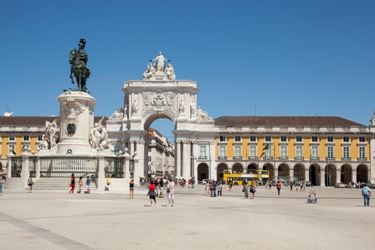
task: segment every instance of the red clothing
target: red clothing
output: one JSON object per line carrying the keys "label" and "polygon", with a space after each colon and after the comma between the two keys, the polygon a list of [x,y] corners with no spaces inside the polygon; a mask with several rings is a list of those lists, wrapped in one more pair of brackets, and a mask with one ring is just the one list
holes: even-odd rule
{"label": "red clothing", "polygon": [[277,189],[281,189],[281,183],[277,183]]}
{"label": "red clothing", "polygon": [[155,191],[156,187],[155,184],[150,184],[149,187],[150,192],[151,191]]}

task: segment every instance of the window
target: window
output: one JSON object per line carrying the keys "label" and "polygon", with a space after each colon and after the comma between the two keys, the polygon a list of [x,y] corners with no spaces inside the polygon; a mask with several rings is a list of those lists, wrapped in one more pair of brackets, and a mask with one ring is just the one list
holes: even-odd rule
{"label": "window", "polygon": [[281,142],[287,142],[287,137],[285,136],[281,136]]}
{"label": "window", "polygon": [[241,136],[235,136],[235,142],[240,142],[241,140]]}
{"label": "window", "polygon": [[302,157],[302,146],[297,146],[296,149],[296,157],[297,159],[301,159]]}
{"label": "window", "polygon": [[349,137],[345,136],[344,138],[343,136],[343,142],[350,142],[350,141]]}
{"label": "window", "polygon": [[15,151],[15,145],[9,145],[9,152],[13,152],[13,154],[15,154],[14,149]]}
{"label": "window", "polygon": [[117,155],[120,150],[120,146],[117,145],[117,147],[115,144],[114,149],[114,154]]}
{"label": "window", "polygon": [[225,142],[226,141],[226,137],[224,136],[220,136],[220,142]]}
{"label": "window", "polygon": [[256,146],[250,146],[250,158],[255,158],[256,156]]}
{"label": "window", "polygon": [[29,139],[29,135],[24,135],[23,140],[25,141],[29,141],[30,137]]}
{"label": "window", "polygon": [[312,136],[311,141],[314,142],[318,142],[318,137],[316,136]]}
{"label": "window", "polygon": [[43,139],[43,135],[38,135],[38,141],[42,141]]}
{"label": "window", "polygon": [[266,136],[265,139],[266,142],[271,142],[272,139],[271,136]]}
{"label": "window", "polygon": [[206,159],[206,146],[200,146],[200,154],[199,158],[202,159]]}
{"label": "window", "polygon": [[318,147],[311,147],[311,159],[317,159],[318,157]]}
{"label": "window", "polygon": [[282,159],[286,159],[287,157],[287,146],[281,146],[280,151],[280,158]]}
{"label": "window", "polygon": [[345,159],[349,159],[350,156],[349,151],[349,147],[343,147],[343,158]]}
{"label": "window", "polygon": [[268,149],[266,149],[265,153],[265,157],[269,159],[270,158],[272,157],[272,146],[268,144]]}
{"label": "window", "polygon": [[250,136],[250,141],[252,142],[256,142],[256,136]]}
{"label": "window", "polygon": [[152,156],[148,156],[148,161],[152,161]]}
{"label": "window", "polygon": [[366,141],[365,137],[359,137],[359,142],[366,142]]}
{"label": "window", "polygon": [[302,142],[302,136],[296,136],[296,141],[298,142]]}
{"label": "window", "polygon": [[235,157],[241,157],[241,146],[235,146]]}
{"label": "window", "polygon": [[220,146],[219,151],[220,157],[226,157],[226,147],[224,146]]}
{"label": "window", "polygon": [[359,158],[361,159],[365,159],[366,157],[365,151],[365,147],[359,147]]}
{"label": "window", "polygon": [[332,136],[328,136],[327,139],[328,142],[333,142],[333,137]]}
{"label": "window", "polygon": [[334,158],[333,147],[327,147],[327,155],[328,159],[333,159]]}
{"label": "window", "polygon": [[9,141],[14,141],[15,140],[15,136],[13,135],[9,135]]}

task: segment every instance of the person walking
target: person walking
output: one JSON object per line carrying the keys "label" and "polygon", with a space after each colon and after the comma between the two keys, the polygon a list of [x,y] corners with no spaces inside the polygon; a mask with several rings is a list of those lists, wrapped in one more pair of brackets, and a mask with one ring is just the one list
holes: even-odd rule
{"label": "person walking", "polygon": [[231,180],[229,183],[229,192],[234,190],[231,189],[233,188],[233,184]]}
{"label": "person walking", "polygon": [[280,196],[281,185],[280,181],[278,181],[276,186],[277,188],[278,196]]}
{"label": "person walking", "polygon": [[244,181],[243,188],[244,195],[247,200],[249,198],[248,185],[247,181]]}
{"label": "person walking", "polygon": [[218,196],[222,196],[222,184],[223,183],[219,182],[218,189]]}
{"label": "person walking", "polygon": [[4,182],[5,182],[3,178],[0,176],[0,196],[2,196],[2,191]]}
{"label": "person walking", "polygon": [[205,185],[206,196],[210,196],[210,185],[208,181]]}
{"label": "person walking", "polygon": [[363,188],[362,189],[362,194],[364,201],[364,206],[370,206],[370,196],[372,195],[370,190],[368,186],[366,185],[368,184],[364,184]]}
{"label": "person walking", "polygon": [[110,186],[111,182],[110,175],[107,175],[107,180],[106,178],[107,186]]}
{"label": "person walking", "polygon": [[130,195],[130,199],[133,199],[134,197],[134,180],[132,179],[129,183]]}
{"label": "person walking", "polygon": [[70,179],[71,179],[71,183],[70,186],[71,184],[71,188],[69,192],[70,193],[74,194],[72,193],[74,193],[75,185],[75,177],[73,173]]}
{"label": "person walking", "polygon": [[216,193],[217,187],[218,186],[216,181],[214,181],[213,184],[213,197],[216,197]]}
{"label": "person walking", "polygon": [[[154,184],[154,180],[151,180],[148,188],[149,188],[148,194],[150,198],[150,207],[157,206],[156,203],[156,195],[157,195],[155,191],[156,187],[155,182]],[[153,206],[153,202],[154,200],[154,204]]]}
{"label": "person walking", "polygon": [[290,185],[290,191],[293,191],[293,181],[291,181],[289,185]]}
{"label": "person walking", "polygon": [[86,193],[89,194],[90,194],[90,188],[91,180],[89,176],[87,176],[86,181],[86,186],[87,190]]}
{"label": "person walking", "polygon": [[28,182],[28,193],[31,193],[32,192],[32,188],[33,184],[32,176],[30,176],[27,182]]}
{"label": "person walking", "polygon": [[255,183],[253,183],[250,188],[250,199],[254,199],[256,190],[256,186]]}
{"label": "person walking", "polygon": [[78,193],[80,193],[81,195],[83,183],[82,179],[82,175],[79,179],[79,189]]}
{"label": "person walking", "polygon": [[168,200],[168,206],[174,207],[174,193],[175,183],[171,177],[169,180],[169,182],[167,186]]}

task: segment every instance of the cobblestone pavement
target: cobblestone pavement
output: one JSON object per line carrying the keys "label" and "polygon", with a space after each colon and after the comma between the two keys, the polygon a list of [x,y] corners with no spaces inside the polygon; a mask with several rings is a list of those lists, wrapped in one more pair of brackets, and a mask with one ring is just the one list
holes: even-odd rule
{"label": "cobblestone pavement", "polygon": [[[177,187],[175,198],[175,207],[167,207],[167,198],[157,198],[157,207],[151,207],[145,190],[137,190],[133,200],[129,199],[128,194],[111,192],[86,194],[68,194],[68,190],[64,192],[37,192],[29,193],[5,189],[0,199],[0,224],[1,232],[0,249],[166,249],[286,249],[369,249],[375,247],[375,199],[371,200],[372,206],[364,207],[360,189],[340,189],[321,187],[308,188],[305,192],[290,191],[288,187],[282,188],[280,197],[275,189],[267,190],[263,187],[258,188],[254,199],[245,199],[240,187],[235,187],[233,192],[229,193],[226,186],[221,197],[206,197],[203,185],[199,185],[192,189]],[[306,196],[312,188],[318,195],[318,204],[306,204]]]}

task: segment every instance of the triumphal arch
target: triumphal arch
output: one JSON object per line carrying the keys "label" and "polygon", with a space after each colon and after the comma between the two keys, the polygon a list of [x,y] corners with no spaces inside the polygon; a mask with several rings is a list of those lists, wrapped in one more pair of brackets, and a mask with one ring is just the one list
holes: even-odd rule
{"label": "triumphal arch", "polygon": [[143,74],[143,80],[131,80],[124,83],[123,91],[124,93],[124,108],[119,108],[107,122],[107,129],[109,137],[113,146],[121,149],[120,155],[123,152],[131,156],[134,166],[131,171],[135,179],[141,176],[147,176],[148,133],[151,123],[158,119],[163,118],[171,120],[174,124],[174,129],[172,132],[175,137],[174,143],[175,147],[174,176],[178,177],[189,178],[193,176],[197,176],[198,157],[200,148],[203,146],[207,151],[207,159],[204,159],[209,166],[214,166],[214,122],[212,118],[198,106],[198,100],[197,96],[199,89],[196,82],[189,80],[177,80],[173,65],[159,52],[158,56],[149,62],[146,70]]}

